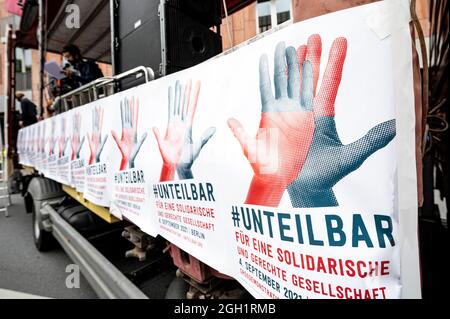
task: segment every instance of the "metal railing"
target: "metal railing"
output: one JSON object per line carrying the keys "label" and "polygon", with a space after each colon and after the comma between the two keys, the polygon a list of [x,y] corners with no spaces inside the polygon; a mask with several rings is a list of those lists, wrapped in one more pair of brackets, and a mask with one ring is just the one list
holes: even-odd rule
{"label": "metal railing", "polygon": [[100,99],[114,94],[118,92],[118,82],[123,79],[135,77],[137,79],[144,77],[144,83],[154,80],[154,73],[152,69],[148,67],[140,66],[115,76],[100,78],[67,93],[59,97],[61,104],[61,112],[67,111],[73,108],[81,106]]}

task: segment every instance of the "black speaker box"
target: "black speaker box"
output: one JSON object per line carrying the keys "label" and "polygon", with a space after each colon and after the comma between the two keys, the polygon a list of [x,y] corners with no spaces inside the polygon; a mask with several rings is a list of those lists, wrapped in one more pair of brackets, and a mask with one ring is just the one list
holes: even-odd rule
{"label": "black speaker box", "polygon": [[187,68],[202,62],[222,52],[222,39],[220,35],[210,30],[209,28],[202,25],[185,13],[168,5],[165,11],[167,20],[165,33],[166,43],[166,74],[168,74]]}
{"label": "black speaker box", "polygon": [[[222,40],[220,34],[211,30],[211,26],[217,26],[217,32],[221,21],[221,0],[167,0],[163,1],[157,0],[121,0],[115,9],[114,30],[116,46],[114,52],[115,73],[119,74],[141,65],[152,68],[156,78],[188,68],[204,61],[222,52]],[[162,2],[164,7],[159,7]]]}
{"label": "black speaker box", "polygon": [[222,1],[212,0],[167,0],[166,4],[176,9],[178,9],[195,20],[207,27],[209,27],[221,24],[221,5]]}

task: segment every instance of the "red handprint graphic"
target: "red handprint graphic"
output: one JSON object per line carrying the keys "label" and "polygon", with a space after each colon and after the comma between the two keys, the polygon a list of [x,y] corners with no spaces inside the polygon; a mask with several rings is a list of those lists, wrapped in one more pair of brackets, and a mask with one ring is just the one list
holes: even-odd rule
{"label": "red handprint graphic", "polygon": [[102,141],[101,133],[103,121],[103,117],[104,111],[102,107],[94,107],[92,111],[92,132],[90,137],[87,133],[90,152],[89,165],[100,162],[100,156],[102,152],[108,137],[107,135]]}
{"label": "red handprint graphic", "polygon": [[190,179],[194,177],[191,169],[194,162],[198,157],[201,150],[215,133],[215,128],[211,127],[204,132],[199,142],[193,143],[192,130],[193,121],[197,105],[200,88],[200,82],[196,83],[192,93],[190,80],[184,89],[184,93],[182,94],[183,88],[178,80],[175,86],[175,92],[169,86],[169,110],[168,123],[165,136],[162,138],[156,126],[153,130],[163,159],[163,167],[161,172],[160,181],[168,181],[173,180],[176,171],[180,179]]}
{"label": "red handprint graphic", "polygon": [[44,151],[45,145],[45,133],[46,123],[44,122],[43,121],[40,127],[40,130],[41,134],[39,135],[38,144],[38,153],[42,155],[43,154],[45,153],[45,149]]}
{"label": "red handprint graphic", "polygon": [[[300,69],[296,50],[292,47],[285,48],[285,43],[279,43],[276,48],[274,77],[275,91],[275,98],[272,93],[267,56],[263,55],[260,60],[260,87],[262,110],[260,125],[255,138],[248,137],[241,124],[235,119],[229,119],[228,124],[241,146],[254,171],[254,176],[247,195],[246,203],[269,206],[278,206],[285,189],[297,176],[305,162],[314,132],[314,116],[312,110],[313,104],[313,70],[310,62],[303,64],[302,81],[300,82]],[[286,74],[286,62],[288,71]]]}
{"label": "red handprint graphic", "polygon": [[79,159],[82,146],[83,146],[85,139],[84,135],[80,141],[81,116],[80,112],[73,115],[73,134],[71,140],[71,144],[72,152],[71,159],[72,161],[78,159]]}
{"label": "red handprint graphic", "polygon": [[130,99],[126,98],[120,102],[122,129],[122,133],[120,139],[114,131],[111,132],[114,139],[122,155],[122,158],[120,166],[120,170],[126,169],[128,164],[128,168],[134,168],[135,166],[134,162],[136,157],[140,150],[142,145],[147,137],[147,133],[144,133],[138,141],[137,136],[137,130],[139,114],[139,99],[134,97]]}
{"label": "red handprint graphic", "polygon": [[66,118],[62,118],[61,121],[61,128],[59,140],[59,158],[64,157],[66,148],[69,138],[65,136],[66,130]]}
{"label": "red handprint graphic", "polygon": [[54,137],[55,131],[55,126],[56,124],[54,118],[51,122],[51,129],[48,140],[49,148],[49,150],[48,155],[51,156],[55,154],[55,148],[57,141]]}

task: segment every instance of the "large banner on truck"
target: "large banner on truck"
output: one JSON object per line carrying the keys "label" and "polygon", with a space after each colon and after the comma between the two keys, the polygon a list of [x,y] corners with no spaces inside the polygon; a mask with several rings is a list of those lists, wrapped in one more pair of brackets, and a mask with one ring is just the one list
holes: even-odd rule
{"label": "large banner on truck", "polygon": [[59,131],[57,143],[58,143],[57,164],[57,180],[61,183],[68,185],[70,184],[71,172],[71,167],[70,162],[71,154],[70,138],[69,134],[73,131],[72,127],[69,125],[72,125],[71,120],[72,113],[68,112],[61,115],[59,121]]}
{"label": "large banner on truck", "polygon": [[[109,131],[112,124],[110,116],[113,114],[107,112],[107,120],[105,120],[105,110],[106,102],[102,100],[88,105],[82,115],[83,117],[90,117],[91,126],[85,136],[87,143],[83,146],[88,148],[89,152],[86,161],[84,189],[84,197],[95,204],[102,206],[109,206],[110,200],[110,176],[111,172],[110,157],[108,152],[109,146]],[[110,99],[108,102],[111,103]]]}
{"label": "large banner on truck", "polygon": [[[52,135],[55,129],[71,139],[63,150],[72,151],[69,175],[58,173],[60,180],[82,189],[86,198],[100,205],[108,205],[112,214],[131,221],[152,236],[161,235],[181,249],[218,271],[236,279],[256,298],[301,298],[374,299],[420,297],[416,215],[417,211],[411,43],[409,29],[409,2],[400,0],[379,2],[312,19],[286,27],[227,54],[186,70],[100,100],[44,122],[50,130],[47,135],[48,177],[52,177]],[[26,156],[31,127],[20,131],[20,157],[25,164],[37,157]]]}
{"label": "large banner on truck", "polygon": [[157,231],[152,219],[150,216],[148,178],[154,168],[149,158],[142,156],[144,153],[142,147],[148,136],[146,123],[153,115],[142,110],[149,109],[152,102],[152,98],[146,95],[139,89],[134,88],[126,92],[115,95],[114,104],[107,105],[112,110],[111,114],[117,114],[111,118],[111,159],[110,161],[113,172],[111,186],[112,184],[110,211],[117,216],[122,216],[140,227],[144,231],[153,236],[157,236]]}
{"label": "large banner on truck", "polygon": [[46,160],[46,168],[45,172],[43,172],[46,177],[50,179],[57,180],[58,182],[58,175],[57,177],[58,169],[57,163],[58,157],[58,136],[59,138],[58,130],[62,123],[63,116],[61,114],[60,116],[52,118],[48,120],[48,127],[46,133],[46,142],[45,146]]}
{"label": "large banner on truck", "polygon": [[89,138],[88,134],[92,119],[79,109],[75,109],[70,112],[70,117],[72,124],[72,132],[70,138],[70,145],[71,149],[70,160],[70,185],[75,188],[79,192],[84,192],[86,173],[85,171],[87,163],[89,159],[89,151],[87,147],[82,148]]}

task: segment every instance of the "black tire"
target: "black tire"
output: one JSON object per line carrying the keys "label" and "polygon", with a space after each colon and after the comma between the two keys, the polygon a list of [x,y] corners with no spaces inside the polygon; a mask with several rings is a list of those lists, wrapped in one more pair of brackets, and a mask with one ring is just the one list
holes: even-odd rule
{"label": "black tire", "polygon": [[33,202],[32,209],[32,229],[34,242],[36,247],[38,251],[44,252],[52,250],[56,247],[56,241],[51,233],[45,231],[42,227],[40,219],[36,213],[36,208]]}
{"label": "black tire", "polygon": [[10,178],[8,179],[9,187],[10,194],[17,194],[21,193],[23,197],[22,188],[23,184],[22,181],[23,177],[20,170],[19,169],[15,169],[12,174]]}
{"label": "black tire", "polygon": [[168,288],[166,292],[165,299],[187,299],[187,294],[189,287],[189,285],[184,279],[176,277],[171,283]]}

